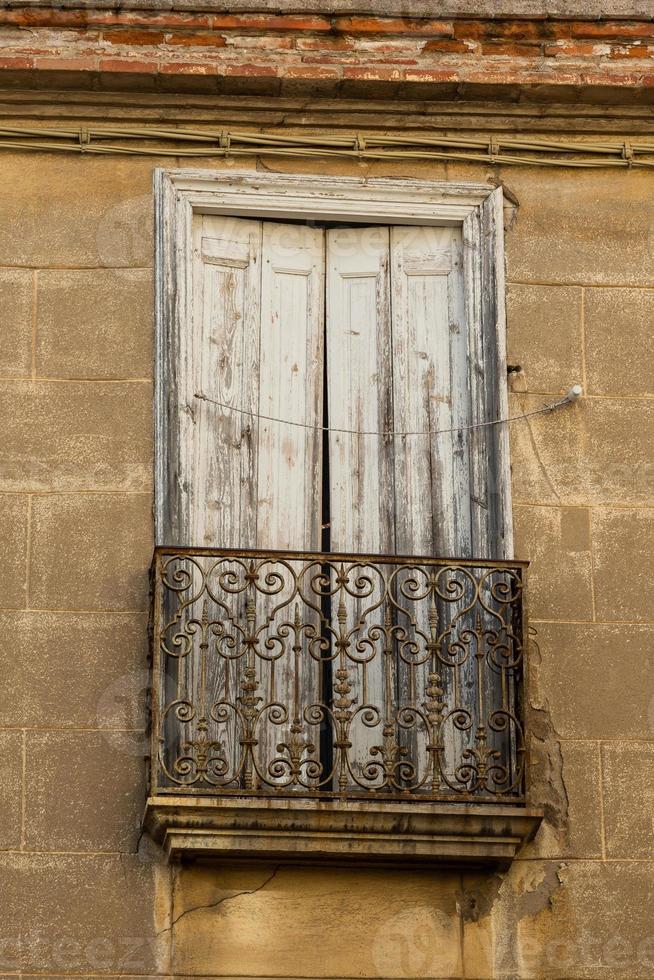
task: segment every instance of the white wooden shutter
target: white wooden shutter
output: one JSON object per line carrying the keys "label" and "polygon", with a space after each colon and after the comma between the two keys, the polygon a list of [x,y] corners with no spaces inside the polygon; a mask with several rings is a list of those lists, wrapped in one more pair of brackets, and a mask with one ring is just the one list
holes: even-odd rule
{"label": "white wooden shutter", "polygon": [[[176,352],[178,386],[168,394],[177,401],[170,446],[177,446],[177,469],[171,508],[174,543],[187,546],[308,550],[320,547],[321,435],[318,429],[322,409],[324,274],[324,234],[306,227],[207,215],[194,217],[190,291],[190,330],[180,333]],[[256,665],[260,691],[266,702],[287,701],[293,686],[293,663],[290,656],[266,660],[265,631],[260,635],[260,649],[264,656]],[[206,665],[207,705],[236,697],[245,663],[213,656]],[[238,766],[240,736],[236,718],[232,713],[216,730],[232,772]],[[267,724],[260,733],[255,762],[260,772],[267,773],[283,731]],[[188,658],[180,664],[180,690],[199,692],[202,683],[195,658]],[[310,702],[317,693],[318,676],[308,657],[301,662],[300,687]],[[242,594],[233,601],[235,621],[243,625],[246,619],[246,596]],[[259,595],[256,605],[257,625],[263,624],[271,603]],[[297,427],[257,419],[258,414],[300,423]],[[275,602],[283,602],[285,593],[278,593]]]}
{"label": "white wooden shutter", "polygon": [[[389,276],[389,229],[385,227],[333,229],[327,233],[327,371],[329,427],[363,433],[376,433],[392,428],[392,363]],[[392,440],[377,436],[334,431],[329,437],[331,551],[390,553],[394,547],[393,518],[394,506],[393,491]]]}
{"label": "white wooden shutter", "polygon": [[[320,434],[317,430],[260,421],[245,412],[280,417],[306,425],[319,425],[322,406],[323,288],[324,275],[323,234],[319,229],[218,216],[197,215],[193,229],[191,329],[179,336],[177,388],[178,459],[173,543],[194,546],[313,549],[320,545]],[[242,411],[231,411],[218,402]]]}
{"label": "white wooden shutter", "polygon": [[470,477],[467,433],[445,431],[470,422],[467,328],[463,299],[462,239],[457,228],[401,227],[341,228],[327,235],[327,338],[329,427],[375,432],[435,433],[391,436],[330,433],[330,500],[332,549],[358,552],[435,555],[466,557],[471,556]]}
{"label": "white wooden shutter", "polygon": [[396,227],[391,230],[391,264],[393,392],[393,428],[398,432],[434,434],[395,436],[394,468],[396,553],[458,557],[471,557],[469,470],[466,433],[448,432],[457,425],[467,425],[470,419],[468,385],[466,324],[463,298],[461,233],[456,229],[445,227]]}

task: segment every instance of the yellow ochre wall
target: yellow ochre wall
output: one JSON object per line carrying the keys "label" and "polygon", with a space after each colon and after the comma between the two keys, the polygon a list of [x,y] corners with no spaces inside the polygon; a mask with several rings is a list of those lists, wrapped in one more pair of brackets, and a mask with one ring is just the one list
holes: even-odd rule
{"label": "yellow ochre wall", "polygon": [[[511,426],[516,555],[533,561],[528,601],[538,643],[531,655],[532,802],[546,806],[546,824],[508,873],[260,865],[167,867],[154,845],[138,835],[144,795],[147,575],[152,548],[153,168],[179,165],[176,159],[103,158],[14,152],[0,156],[0,320],[2,324],[0,490],[2,682],[0,686],[0,843],[1,975],[340,978],[633,978],[654,976],[654,692],[654,602],[652,588],[654,476],[654,172],[469,165],[365,164],[267,158],[236,165],[269,170],[505,182],[511,201],[507,209],[509,362],[524,369],[512,377],[512,413],[538,407],[580,380],[587,393],[581,404]],[[204,160],[188,166],[223,167],[223,160]]]}

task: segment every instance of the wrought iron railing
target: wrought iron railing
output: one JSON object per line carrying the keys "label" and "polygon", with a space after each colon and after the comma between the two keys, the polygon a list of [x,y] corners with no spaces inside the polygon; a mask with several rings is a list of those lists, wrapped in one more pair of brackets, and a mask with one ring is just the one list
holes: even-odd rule
{"label": "wrought iron railing", "polygon": [[159,548],[153,562],[153,654],[152,789],[154,793],[396,800],[448,800],[515,803],[524,801],[523,653],[527,628],[523,613],[524,562],[448,561],[418,558]]}

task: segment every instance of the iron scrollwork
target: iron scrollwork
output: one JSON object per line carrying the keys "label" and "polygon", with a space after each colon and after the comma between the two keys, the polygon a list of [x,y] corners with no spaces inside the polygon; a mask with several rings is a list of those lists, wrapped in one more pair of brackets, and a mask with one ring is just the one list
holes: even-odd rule
{"label": "iron scrollwork", "polygon": [[159,792],[218,794],[438,800],[523,801],[525,740],[522,713],[524,624],[523,619],[524,567],[519,563],[463,562],[459,564],[423,559],[223,551],[158,549],[154,564],[154,779]]}

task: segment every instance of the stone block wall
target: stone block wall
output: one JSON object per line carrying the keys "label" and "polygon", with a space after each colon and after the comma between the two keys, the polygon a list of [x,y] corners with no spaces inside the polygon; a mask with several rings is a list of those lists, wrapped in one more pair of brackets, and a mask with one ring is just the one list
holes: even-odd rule
{"label": "stone block wall", "polygon": [[[144,792],[147,575],[152,546],[152,168],[177,165],[175,159],[99,158],[15,152],[0,157],[0,315],[5,339],[0,360],[0,400],[4,424],[0,464],[0,534],[3,546],[0,595],[4,673],[0,693],[0,744],[6,772],[0,788],[0,888],[4,901],[0,953],[2,975],[345,978],[642,978],[654,976],[653,871],[654,742],[652,553],[654,541],[653,306],[654,173],[472,166],[264,160],[249,163],[270,170],[504,181],[515,200],[507,230],[509,361],[523,369],[512,376],[514,414],[555,399],[575,380],[588,392],[581,404],[512,425],[516,555],[533,560],[529,598],[538,644],[532,655],[533,797],[548,813],[540,835],[506,875],[378,868],[198,865],[169,868],[138,830]],[[224,166],[223,161],[189,161],[189,166]]]}

